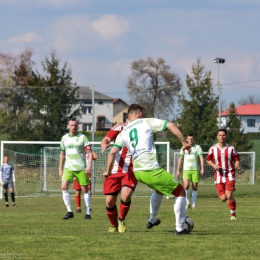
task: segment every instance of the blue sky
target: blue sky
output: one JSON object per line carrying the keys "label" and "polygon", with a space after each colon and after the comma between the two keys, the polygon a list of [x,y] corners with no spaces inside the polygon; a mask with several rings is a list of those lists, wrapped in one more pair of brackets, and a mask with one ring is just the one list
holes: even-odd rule
{"label": "blue sky", "polygon": [[[98,87],[106,89],[116,87],[117,91],[109,95],[115,98],[120,86],[124,87],[130,74],[130,65],[133,60],[150,57],[156,59],[161,56],[181,78],[185,85],[185,75],[191,71],[191,66],[199,56],[206,69],[212,71],[213,84],[217,85],[218,67],[213,61],[216,57],[225,58],[227,63],[219,65],[219,79],[224,88],[230,89],[242,87],[255,90],[260,97],[260,0],[199,0],[195,1],[191,0],[182,1],[178,0],[133,0],[129,1],[109,0],[0,0],[0,52],[8,52],[19,54],[28,46],[34,49],[33,59],[36,63],[36,69],[41,70],[41,62],[52,49],[56,50],[63,64],[66,60],[72,70],[73,79],[81,86],[86,86],[94,83]],[[244,91],[243,97],[249,93]]]}

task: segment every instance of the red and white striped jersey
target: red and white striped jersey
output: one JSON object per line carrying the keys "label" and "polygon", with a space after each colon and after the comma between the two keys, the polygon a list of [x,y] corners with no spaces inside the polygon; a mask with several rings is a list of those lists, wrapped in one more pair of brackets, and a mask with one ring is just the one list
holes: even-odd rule
{"label": "red and white striped jersey", "polygon": [[[116,156],[115,162],[113,166],[113,168],[111,174],[122,173],[126,173],[133,174],[133,167],[132,158],[131,154],[125,146]],[[111,140],[115,141],[115,140],[117,136],[124,128],[127,124],[127,122],[125,123],[120,123],[116,125],[112,128],[109,131],[106,135],[107,138],[108,136]]]}
{"label": "red and white striped jersey", "polygon": [[215,170],[214,173],[214,178],[215,184],[221,183],[225,183],[228,181],[235,181],[235,168],[233,163],[236,161],[239,161],[239,156],[237,152],[234,147],[228,144],[225,145],[227,146],[223,149],[220,148],[218,144],[214,144],[216,145],[211,146],[208,152],[207,158],[207,162],[211,160],[214,164],[219,165],[219,170]]}

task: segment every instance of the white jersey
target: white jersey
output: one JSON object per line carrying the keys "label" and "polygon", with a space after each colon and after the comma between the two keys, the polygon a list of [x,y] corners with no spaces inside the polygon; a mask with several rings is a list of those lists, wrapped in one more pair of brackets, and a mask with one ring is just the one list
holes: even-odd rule
{"label": "white jersey", "polygon": [[181,148],[180,152],[180,156],[184,157],[183,168],[183,170],[199,170],[199,165],[198,160],[199,156],[203,155],[203,153],[202,149],[198,144],[197,146],[196,144],[192,146],[190,153],[187,153],[189,152],[185,150],[185,153]]}
{"label": "white jersey", "polygon": [[64,135],[61,140],[60,149],[62,151],[66,153],[66,158],[64,167],[73,171],[78,171],[85,170],[86,164],[85,151],[85,147],[90,145],[88,140],[86,136],[80,133],[78,133],[78,134],[74,136],[70,136],[69,134]]}
{"label": "white jersey", "polygon": [[131,121],[127,126],[126,125],[115,141],[114,145],[120,149],[122,149],[125,145],[132,155],[133,159],[134,171],[145,170],[153,170],[161,167],[160,166],[157,160],[156,149],[154,143],[153,133],[160,131],[166,130],[167,121],[154,118],[142,118]]}

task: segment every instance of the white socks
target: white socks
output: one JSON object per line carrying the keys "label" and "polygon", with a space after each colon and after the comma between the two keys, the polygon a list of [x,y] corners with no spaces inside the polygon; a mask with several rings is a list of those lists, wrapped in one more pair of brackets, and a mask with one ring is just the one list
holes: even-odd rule
{"label": "white socks", "polygon": [[186,214],[186,199],[183,197],[178,197],[176,198],[175,199],[174,206],[174,210],[176,221],[176,230],[179,232],[183,230],[184,229],[184,225]]}
{"label": "white socks", "polygon": [[86,215],[90,215],[91,200],[91,198],[90,191],[86,192],[88,193],[84,193],[84,200],[86,208]]}
{"label": "white socks", "polygon": [[163,195],[159,194],[154,191],[151,196],[150,201],[150,215],[148,221],[154,224],[157,219],[156,217],[158,214],[161,203],[162,203]]}
{"label": "white socks", "polygon": [[68,190],[62,190],[62,194],[64,203],[67,208],[68,213],[69,212],[73,212],[72,209],[71,203],[70,194]]}
{"label": "white socks", "polygon": [[192,206],[195,206],[197,198],[198,192],[197,191],[193,191],[192,194]]}
{"label": "white socks", "polygon": [[186,191],[185,189],[186,193],[186,203],[189,204],[190,204],[189,200],[190,196],[190,192],[188,188]]}

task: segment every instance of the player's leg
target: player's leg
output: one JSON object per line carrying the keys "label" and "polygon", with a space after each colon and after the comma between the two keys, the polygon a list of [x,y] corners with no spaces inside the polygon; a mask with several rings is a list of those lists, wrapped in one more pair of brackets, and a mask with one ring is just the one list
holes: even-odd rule
{"label": "player's leg", "polygon": [[227,198],[228,206],[230,210],[230,216],[231,220],[237,219],[236,218],[236,200],[234,199],[233,192],[235,189],[235,182],[233,181],[232,182],[228,182],[226,185],[226,188],[225,193]]}
{"label": "player's leg", "polygon": [[9,185],[9,191],[11,196],[12,204],[13,207],[17,207],[17,205],[15,203],[15,195],[13,186],[13,182],[10,182]]}
{"label": "player's leg", "polygon": [[199,180],[200,174],[199,176],[199,171],[193,171],[191,176],[192,186],[192,209],[195,209],[196,205],[196,203],[198,195],[198,186]]}
{"label": "player's leg", "polygon": [[183,173],[183,183],[186,194],[186,209],[190,208],[190,194],[189,187],[191,179],[191,176],[190,171],[186,170],[184,170]]}
{"label": "player's leg", "polygon": [[150,229],[154,226],[158,226],[161,222],[161,220],[157,218],[158,213],[162,202],[163,196],[161,193],[155,190],[152,194],[150,198],[150,213],[147,225],[145,226],[149,229]]}
{"label": "player's leg", "polygon": [[110,225],[108,232],[117,232],[118,230],[118,211],[116,203],[117,201],[117,197],[121,190],[121,178],[119,174],[113,174],[104,180],[103,189],[103,193],[106,197],[106,212]]}
{"label": "player's leg", "polygon": [[73,184],[73,188],[76,192],[75,193],[75,200],[77,208],[77,211],[75,212],[80,213],[81,211],[81,187],[76,179],[75,178]]}
{"label": "player's leg", "polygon": [[70,194],[68,189],[69,187],[70,182],[72,182],[74,177],[74,173],[71,171],[67,169],[64,169],[62,177],[62,181],[61,186],[63,200],[65,205],[67,209],[67,213],[63,218],[63,220],[70,219],[68,218],[73,218],[74,216],[72,208]]}
{"label": "player's leg", "polygon": [[8,183],[7,183],[3,185],[3,190],[5,201],[5,207],[9,207],[8,198]]}

